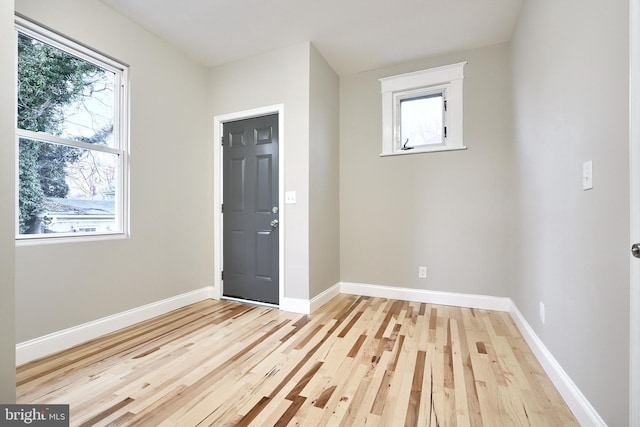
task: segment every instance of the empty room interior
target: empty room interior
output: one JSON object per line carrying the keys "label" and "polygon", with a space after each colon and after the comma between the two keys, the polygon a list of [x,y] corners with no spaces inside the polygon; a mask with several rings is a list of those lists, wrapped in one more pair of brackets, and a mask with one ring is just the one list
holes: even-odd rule
{"label": "empty room interior", "polygon": [[[525,425],[640,425],[638,293],[630,247],[637,213],[630,148],[638,120],[631,93],[638,81],[634,35],[639,1],[518,0],[234,1],[17,0],[0,5],[1,100],[0,189],[0,403],[83,403],[71,408],[72,425],[201,425]],[[61,52],[112,75],[113,118],[105,141],[95,143],[99,131],[76,139],[61,121],[63,107],[41,129],[22,118],[28,84],[19,67],[33,66],[32,81],[48,72],[21,60],[29,48]],[[114,159],[116,173],[101,201],[106,216],[71,200],[86,155]],[[33,166],[40,204],[27,214],[28,150],[60,154],[65,192],[46,180],[42,167]],[[411,134],[410,106],[430,104],[436,108],[433,141]]]}

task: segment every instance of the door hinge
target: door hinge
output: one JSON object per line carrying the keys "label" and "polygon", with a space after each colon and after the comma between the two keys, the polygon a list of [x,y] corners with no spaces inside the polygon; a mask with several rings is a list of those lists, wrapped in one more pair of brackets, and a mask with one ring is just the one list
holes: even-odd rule
{"label": "door hinge", "polygon": [[221,204],[221,213],[224,213],[224,204]]}
{"label": "door hinge", "polygon": [[221,280],[224,280],[224,271],[221,271]]}
{"label": "door hinge", "polygon": [[221,146],[224,146],[224,138],[222,135],[220,138]]}
{"label": "door hinge", "polygon": [[447,100],[444,100],[444,110],[446,113],[447,109]]}
{"label": "door hinge", "polygon": [[447,138],[447,128],[445,125],[444,130],[444,138]]}

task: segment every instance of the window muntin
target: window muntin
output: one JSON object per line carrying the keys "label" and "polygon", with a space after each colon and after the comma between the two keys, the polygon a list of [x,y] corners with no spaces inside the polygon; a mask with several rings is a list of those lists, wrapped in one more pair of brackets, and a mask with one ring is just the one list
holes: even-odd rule
{"label": "window muntin", "polygon": [[21,239],[99,235],[104,234],[125,234],[127,227],[126,185],[127,155],[126,124],[126,66],[25,20],[17,18],[18,70],[16,138],[18,158],[18,205],[17,237]]}
{"label": "window muntin", "polygon": [[[381,156],[467,149],[463,143],[463,69],[467,62],[455,64],[378,79],[381,83],[382,105],[382,149]],[[412,110],[422,110],[420,114],[413,114]]]}
{"label": "window muntin", "polygon": [[444,144],[445,132],[445,101],[443,92],[438,91],[434,93],[405,95],[404,97],[398,97],[398,110],[399,114],[398,127],[397,131],[400,137],[398,141],[400,150],[408,150],[427,145]]}

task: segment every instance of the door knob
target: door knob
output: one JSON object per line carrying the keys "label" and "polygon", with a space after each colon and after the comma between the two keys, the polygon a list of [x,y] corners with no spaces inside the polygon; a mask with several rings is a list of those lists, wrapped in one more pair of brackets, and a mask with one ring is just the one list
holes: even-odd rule
{"label": "door knob", "polygon": [[[277,228],[279,224],[279,221],[277,219],[273,219],[275,220],[272,220],[270,224],[272,228]],[[639,248],[639,252],[640,254],[640,250]]]}
{"label": "door knob", "polygon": [[632,245],[631,250],[632,255],[637,258],[640,258],[640,243],[636,243]]}

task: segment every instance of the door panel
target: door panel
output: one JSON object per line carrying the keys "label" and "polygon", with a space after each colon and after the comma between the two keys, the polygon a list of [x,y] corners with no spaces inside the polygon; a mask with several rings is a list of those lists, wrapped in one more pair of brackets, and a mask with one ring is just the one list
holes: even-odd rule
{"label": "door panel", "polygon": [[229,206],[233,212],[244,212],[244,202],[245,198],[244,194],[245,184],[245,159],[230,159],[230,181],[231,179],[230,187],[233,191],[229,196]]}
{"label": "door panel", "polygon": [[273,274],[272,269],[273,265],[271,257],[271,238],[272,240],[271,232],[259,231],[256,234],[256,276],[261,279],[272,280]]}
{"label": "door panel", "polygon": [[224,271],[223,296],[279,304],[279,247],[278,208],[279,204],[278,193],[278,114],[225,123],[223,129],[223,203],[225,207],[223,214],[223,257]]}
{"label": "door panel", "polygon": [[273,207],[273,196],[272,192],[273,188],[272,177],[273,177],[272,158],[271,156],[258,156],[257,160],[256,205],[257,212],[264,213],[270,213]]}

